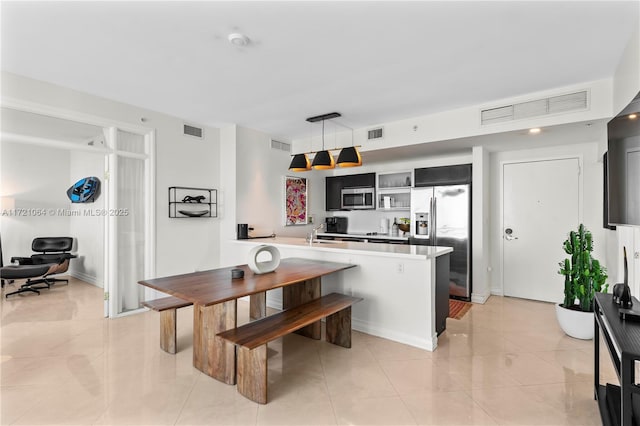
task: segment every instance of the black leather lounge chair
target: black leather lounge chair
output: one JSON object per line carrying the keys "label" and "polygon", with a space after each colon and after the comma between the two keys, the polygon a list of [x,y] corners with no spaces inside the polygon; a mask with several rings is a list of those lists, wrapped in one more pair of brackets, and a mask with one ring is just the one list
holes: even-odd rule
{"label": "black leather lounge chair", "polygon": [[[39,294],[39,290],[46,288],[57,282],[68,282],[68,279],[57,279],[52,277],[52,275],[63,273],[68,270],[70,259],[77,257],[68,251],[72,250],[73,243],[73,239],[69,237],[38,237],[33,240],[32,245],[32,250],[37,253],[29,257],[12,257],[10,262],[19,264],[0,268],[0,277],[5,280],[22,279],[27,279],[27,282],[22,285],[19,290],[5,295],[5,297],[24,292],[35,292]],[[37,284],[44,284],[44,286],[34,287]]]}

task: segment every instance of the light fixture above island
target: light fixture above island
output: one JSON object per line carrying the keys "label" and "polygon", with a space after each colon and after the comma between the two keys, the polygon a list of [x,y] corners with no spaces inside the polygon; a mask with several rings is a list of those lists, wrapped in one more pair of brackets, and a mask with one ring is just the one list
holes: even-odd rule
{"label": "light fixture above island", "polygon": [[[334,123],[339,125],[350,131],[351,137],[351,146],[340,149],[337,163],[336,162],[331,151],[336,151],[340,148],[335,147],[332,149],[325,149],[325,121],[335,118],[341,117],[341,113],[334,112],[308,118],[305,120],[311,123],[322,121],[322,132],[321,136],[322,142],[322,150],[296,154],[293,157],[289,167],[289,171],[300,172],[307,171],[312,169],[317,170],[326,170],[335,168],[336,164],[340,167],[356,167],[362,165],[362,159],[357,146],[353,145],[353,129],[335,122]],[[314,154],[313,163],[309,159],[308,154]]]}

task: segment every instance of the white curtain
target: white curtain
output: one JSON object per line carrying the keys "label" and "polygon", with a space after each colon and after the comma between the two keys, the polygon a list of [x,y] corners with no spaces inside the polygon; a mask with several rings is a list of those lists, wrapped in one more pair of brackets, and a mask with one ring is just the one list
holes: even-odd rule
{"label": "white curtain", "polygon": [[[116,171],[117,175],[116,207],[115,211],[118,247],[117,256],[118,313],[125,312],[139,308],[144,295],[144,288],[136,283],[144,278],[145,254],[145,219],[148,213],[145,207],[145,160],[118,155]],[[144,152],[144,136],[118,130],[117,137],[117,146],[119,150],[126,150],[130,152]]]}

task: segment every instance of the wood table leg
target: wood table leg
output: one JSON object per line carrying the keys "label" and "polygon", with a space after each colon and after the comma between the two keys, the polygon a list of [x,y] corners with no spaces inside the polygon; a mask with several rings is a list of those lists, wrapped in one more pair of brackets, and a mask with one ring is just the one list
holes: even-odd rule
{"label": "wood table leg", "polygon": [[160,343],[161,349],[169,353],[174,354],[176,353],[176,315],[177,309],[168,309],[160,312]]}
{"label": "wood table leg", "polygon": [[[293,285],[283,287],[283,309],[288,309],[310,301],[321,297],[321,277],[317,277],[312,279]],[[318,321],[295,332],[303,336],[319,340],[321,337],[321,321]]]}
{"label": "wood table leg", "polygon": [[199,321],[196,321],[196,316],[194,312],[194,366],[204,373],[227,384],[236,384],[236,368],[235,345],[216,336],[221,332],[236,327],[236,300],[233,300],[209,306],[199,307]]}
{"label": "wood table leg", "polygon": [[205,372],[205,367],[203,362],[203,358],[202,349],[204,344],[203,340],[202,325],[202,306],[198,304],[194,304],[193,315],[193,363],[194,367],[201,371]]}
{"label": "wood table leg", "polygon": [[254,320],[266,317],[266,292],[261,292],[251,295],[250,296],[250,319]]}
{"label": "wood table leg", "polygon": [[267,345],[265,344],[252,350],[244,347],[238,347],[238,378],[237,389],[240,394],[256,402],[263,404],[267,404]]}
{"label": "wood table leg", "polygon": [[351,308],[350,306],[336,313],[331,315],[326,318],[326,341],[346,348],[351,348]]}

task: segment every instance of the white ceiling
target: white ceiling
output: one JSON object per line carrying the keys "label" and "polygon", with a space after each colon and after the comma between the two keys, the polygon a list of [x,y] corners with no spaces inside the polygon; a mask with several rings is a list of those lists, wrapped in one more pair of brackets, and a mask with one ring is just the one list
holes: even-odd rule
{"label": "white ceiling", "polygon": [[[342,123],[358,128],[612,76],[624,48],[638,24],[640,2],[636,1],[418,2],[1,2],[1,67],[7,71],[187,119],[193,123],[214,126],[236,123],[286,139],[309,136],[306,117],[334,111],[343,113]],[[231,45],[226,38],[231,32],[244,32],[252,42],[242,49]]]}

